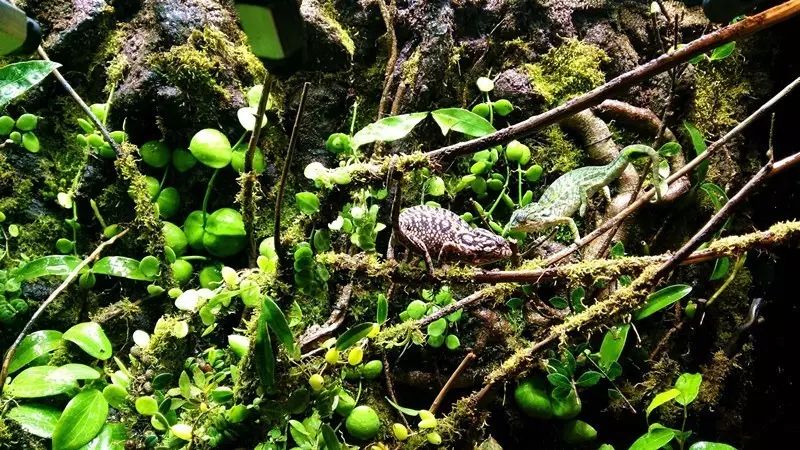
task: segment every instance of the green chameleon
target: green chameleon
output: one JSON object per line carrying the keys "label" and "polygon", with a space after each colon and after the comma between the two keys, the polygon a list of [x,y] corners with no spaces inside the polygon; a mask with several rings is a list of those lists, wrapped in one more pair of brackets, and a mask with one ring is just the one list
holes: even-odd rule
{"label": "green chameleon", "polygon": [[567,224],[576,242],[581,238],[572,216],[577,212],[582,216],[586,213],[589,198],[602,189],[606,196],[611,197],[607,186],[619,177],[634,158],[649,157],[652,161],[652,174],[657,196],[660,200],[664,186],[659,171],[659,154],[649,146],[637,144],[625,147],[615,159],[607,165],[582,167],[566,173],[554,181],[545,191],[539,200],[514,211],[509,222],[505,228],[505,232],[511,231],[540,232],[557,225]]}

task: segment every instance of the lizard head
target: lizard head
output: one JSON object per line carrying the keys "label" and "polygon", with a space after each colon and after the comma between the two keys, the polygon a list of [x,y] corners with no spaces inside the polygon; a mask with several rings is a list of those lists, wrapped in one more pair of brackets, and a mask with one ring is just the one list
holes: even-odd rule
{"label": "lizard head", "polygon": [[457,243],[460,252],[463,258],[473,264],[480,265],[485,264],[512,257],[512,250],[510,244],[503,238],[485,229],[479,228],[473,228],[470,232],[460,233],[457,238]]}
{"label": "lizard head", "polygon": [[549,209],[540,207],[536,202],[514,211],[508,223],[505,228],[504,234],[510,231],[514,231],[533,232],[542,231],[547,228],[552,223],[554,218]]}

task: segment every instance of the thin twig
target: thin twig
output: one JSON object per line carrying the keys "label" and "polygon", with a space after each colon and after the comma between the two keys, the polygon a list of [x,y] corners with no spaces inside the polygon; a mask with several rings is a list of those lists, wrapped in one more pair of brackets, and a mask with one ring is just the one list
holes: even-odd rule
{"label": "thin twig", "polygon": [[457,367],[443,386],[428,410],[433,414],[435,414],[444,399],[444,398],[451,388],[458,377],[469,365],[477,356],[472,352],[469,352],[462,360],[458,367]]}
{"label": "thin twig", "polygon": [[257,251],[255,240],[254,224],[256,209],[254,194],[253,192],[257,176],[253,169],[253,165],[257,146],[262,130],[262,123],[271,90],[272,80],[268,72],[264,78],[262,86],[262,91],[257,108],[255,125],[251,135],[245,157],[244,176],[244,182],[242,188],[242,202],[243,216],[247,237],[249,244],[249,260],[251,268],[256,265]]}
{"label": "thin twig", "polygon": [[291,133],[286,155],[281,174],[276,199],[274,221],[274,247],[280,261],[283,259],[282,247],[280,237],[281,220],[282,204],[287,180],[296,142],[296,138],[301,118],[305,105],[307,92],[310,85],[310,82],[304,82],[293,127]]}
{"label": "thin twig", "polygon": [[[382,357],[384,368],[383,370],[385,377],[387,389],[390,397],[395,404],[399,404],[396,395],[394,388],[393,377],[391,373],[391,366],[389,365],[389,361],[385,351],[382,353]],[[411,427],[405,416],[406,415],[402,413],[398,413],[405,426],[410,429]]]}
{"label": "thin twig", "polygon": [[48,297],[33,314],[10,347],[8,349],[5,355],[0,373],[0,390],[4,386],[8,373],[9,366],[19,344],[28,333],[33,326],[35,322],[48,306],[79,276],[83,269],[96,259],[97,259],[104,249],[113,244],[127,233],[129,229],[124,229],[118,234],[103,242],[88,256],[84,259],[70,272],[66,278]]}
{"label": "thin twig", "polygon": [[[117,156],[121,155],[122,151],[118,143],[113,139],[105,126],[94,114],[89,107],[80,96],[72,87],[68,81],[63,76],[58,69],[53,69],[53,74],[68,93],[75,101],[83,111],[90,119],[93,124],[101,133],[103,137],[112,148]],[[45,51],[43,47],[39,46],[37,50],[40,56],[47,61],[51,61],[48,55]]]}

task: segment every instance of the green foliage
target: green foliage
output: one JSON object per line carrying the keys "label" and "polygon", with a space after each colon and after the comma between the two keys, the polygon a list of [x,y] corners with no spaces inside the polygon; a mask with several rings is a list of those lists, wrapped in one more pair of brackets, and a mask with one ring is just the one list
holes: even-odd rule
{"label": "green foliage", "polygon": [[634,315],[635,320],[641,320],[665,308],[687,296],[691,291],[693,287],[686,285],[673,285],[664,288],[656,292],[649,295],[645,304]]}
{"label": "green foliage", "polygon": [[302,242],[296,248],[294,255],[294,280],[300,292],[314,298],[321,299],[326,297],[328,289],[327,282],[331,275],[326,268],[315,261],[311,247],[308,243]]}
{"label": "green foliage", "polygon": [[605,77],[599,66],[609,60],[604,51],[593,45],[573,39],[568,39],[561,45],[552,49],[536,63],[525,65],[531,83],[535,90],[542,95],[548,105],[555,105],[597,87],[605,81]]}
{"label": "green foliage", "polygon": [[75,450],[88,443],[98,435],[105,424],[108,413],[108,404],[100,391],[92,388],[79,393],[67,404],[53,431],[52,440],[54,450]]}
{"label": "green foliage", "polygon": [[0,110],[5,108],[12,100],[22,95],[30,89],[42,81],[54,70],[62,65],[50,61],[34,60],[32,61],[25,61],[7,65],[0,68]]}

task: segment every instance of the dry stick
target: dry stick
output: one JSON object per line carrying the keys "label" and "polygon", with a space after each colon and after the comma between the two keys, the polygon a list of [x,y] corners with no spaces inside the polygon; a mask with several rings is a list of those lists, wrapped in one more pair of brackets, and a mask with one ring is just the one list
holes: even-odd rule
{"label": "dry stick", "polygon": [[433,163],[443,167],[445,160],[494,146],[531,133],[544,127],[557,123],[578,112],[596,105],[616,91],[629,87],[643,80],[670,69],[688,61],[694,57],[733,40],[737,40],[786,20],[800,13],[800,0],[791,0],[704,36],[679,49],[661,56],[617,77],[610,81],[560,106],[511,126],[480,138],[455,144],[425,153]]}
{"label": "dry stick", "polygon": [[[117,156],[121,155],[122,151],[119,145],[110,135],[108,131],[101,121],[96,117],[89,107],[77,93],[63,76],[58,69],[53,69],[53,74],[68,93],[75,101],[83,111],[90,119],[94,126],[98,128],[104,138],[112,148]],[[43,47],[39,46],[37,50],[40,56],[47,61],[52,61],[47,54]]]}
{"label": "dry stick", "polygon": [[393,83],[395,66],[398,55],[398,44],[393,22],[393,15],[383,0],[375,0],[378,4],[390,41],[390,50],[385,72],[384,86],[378,108],[377,118],[380,119],[386,114],[386,107],[390,96],[389,92]]}
{"label": "dry stick", "polygon": [[38,318],[44,311],[58,296],[62,292],[79,276],[81,271],[96,259],[97,259],[104,249],[114,243],[128,232],[128,229],[124,229],[118,234],[103,242],[88,256],[84,259],[70,272],[66,278],[48,297],[33,314],[7,351],[0,370],[0,390],[4,386],[8,373],[9,366],[19,344],[28,333]]}
{"label": "dry stick", "polygon": [[283,257],[280,238],[281,212],[285,188],[294,151],[299,124],[305,106],[307,90],[311,84],[306,81],[303,86],[296,116],[291,133],[286,156],[282,170],[277,192],[274,219],[274,247],[280,261]]}
{"label": "dry stick", "polygon": [[257,175],[253,170],[253,165],[255,153],[262,129],[262,123],[271,90],[272,81],[269,73],[267,73],[264,78],[262,86],[262,91],[257,108],[255,125],[250,138],[246,152],[244,171],[244,184],[242,188],[242,206],[244,214],[244,222],[250,251],[249,258],[250,266],[254,267],[256,264],[257,253],[255,241],[254,230],[255,211],[256,207],[253,192]]}
{"label": "dry stick", "polygon": [[435,414],[447,394],[458,377],[477,356],[472,352],[469,352],[462,360],[459,365],[451,375],[447,381],[443,386],[428,410],[433,414]]}

